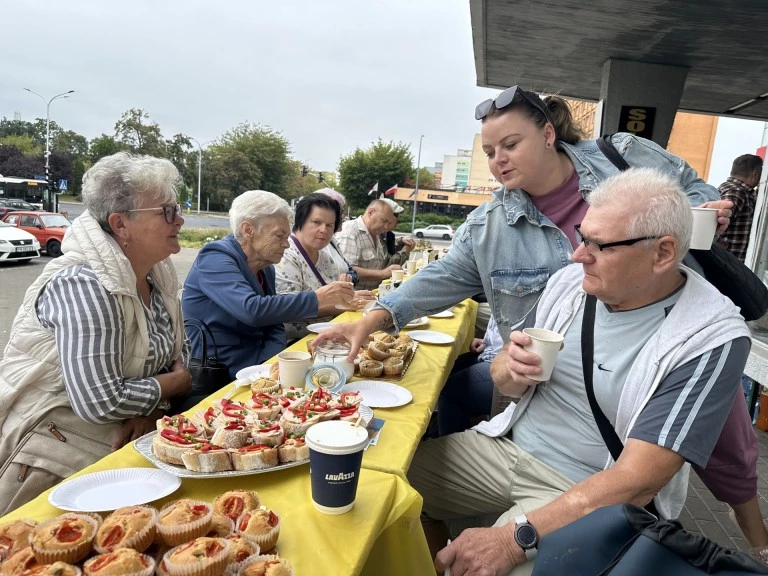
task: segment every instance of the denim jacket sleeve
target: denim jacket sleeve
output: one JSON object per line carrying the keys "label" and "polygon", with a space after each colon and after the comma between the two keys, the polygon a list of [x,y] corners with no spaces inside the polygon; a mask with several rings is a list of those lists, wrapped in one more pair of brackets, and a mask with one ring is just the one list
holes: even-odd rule
{"label": "denim jacket sleeve", "polygon": [[[400,330],[410,321],[420,316],[439,312],[468,298],[480,293],[484,290],[473,254],[471,234],[467,222],[459,227],[449,252],[442,258],[431,263],[397,289],[378,302],[377,307],[386,309],[392,314],[396,329]],[[418,303],[419,309],[413,305]]]}
{"label": "denim jacket sleeve", "polygon": [[639,167],[655,167],[678,178],[693,207],[711,201],[720,200],[720,195],[717,189],[703,181],[692,167],[683,159],[669,152],[651,140],[640,138],[628,133],[617,133],[612,138],[613,143],[630,166]]}

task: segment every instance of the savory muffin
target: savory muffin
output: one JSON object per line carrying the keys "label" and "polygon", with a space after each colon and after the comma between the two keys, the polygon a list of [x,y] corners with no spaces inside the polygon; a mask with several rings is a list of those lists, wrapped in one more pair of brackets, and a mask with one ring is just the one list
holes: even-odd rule
{"label": "savory muffin", "polygon": [[280,516],[263,506],[259,509],[244,513],[237,521],[237,529],[240,534],[253,538],[262,550],[271,550],[276,544],[279,536],[280,528]]}
{"label": "savory muffin", "polygon": [[229,561],[229,544],[228,540],[221,538],[200,537],[172,549],[165,554],[164,558],[165,568],[171,576],[219,576],[225,569]]}
{"label": "savory muffin", "polygon": [[390,357],[389,347],[383,342],[379,341],[375,341],[368,345],[367,351],[367,355],[373,359],[376,360],[382,361]]}
{"label": "savory muffin", "polygon": [[83,569],[85,576],[150,576],[155,571],[155,560],[148,555],[142,554],[131,548],[121,548],[109,553],[98,555],[85,562]]}
{"label": "savory muffin", "polygon": [[252,556],[260,554],[260,549],[258,545],[250,539],[239,534],[230,534],[226,538],[230,545],[229,552],[229,564],[231,565],[240,563]]}
{"label": "savory muffin", "polygon": [[378,377],[382,375],[383,369],[383,362],[376,360],[362,360],[359,364],[359,370],[361,375],[365,377]]}
{"label": "savory muffin", "polygon": [[381,342],[389,348],[395,345],[396,339],[395,337],[387,333],[383,332],[377,332],[373,334],[374,342]]}
{"label": "savory muffin", "polygon": [[259,494],[254,491],[243,489],[234,489],[226,492],[218,496],[213,502],[214,511],[225,515],[234,521],[238,519],[242,513],[253,510],[258,509],[261,503]]}
{"label": "savory muffin", "polygon": [[74,564],[87,557],[91,551],[97,528],[97,522],[89,516],[75,513],[67,513],[37,525],[32,538],[32,546],[38,564],[51,564],[57,561]]}
{"label": "savory muffin", "polygon": [[[63,562],[56,562],[52,564],[42,565],[36,565],[26,569],[22,572],[18,572],[19,576],[81,576],[82,572],[79,567]],[[0,574],[3,574],[2,570],[0,568]]]}
{"label": "savory muffin", "polygon": [[273,555],[262,555],[249,559],[245,566],[240,573],[241,576],[293,576],[294,573],[291,565],[286,559]]}
{"label": "savory muffin", "polygon": [[0,566],[0,575],[5,576],[16,576],[22,573],[26,570],[39,565],[36,559],[34,551],[30,545],[11,554]]}
{"label": "savory muffin", "polygon": [[94,543],[95,550],[102,554],[108,553],[120,548],[131,548],[143,553],[153,542],[156,534],[155,524],[157,517],[157,510],[148,506],[129,506],[117,509],[102,524],[97,531]]}
{"label": "savory muffin", "polygon": [[157,530],[163,541],[170,546],[175,546],[204,535],[210,531],[213,512],[211,505],[205,502],[191,499],[180,499],[166,505],[160,512],[157,523]]}
{"label": "savory muffin", "polygon": [[234,521],[224,514],[220,513],[214,511],[212,521],[211,528],[206,535],[208,537],[216,537],[223,538],[231,535],[234,531]]}
{"label": "savory muffin", "polygon": [[255,394],[258,393],[271,393],[276,392],[279,388],[279,383],[275,380],[271,378],[259,378],[255,380],[250,384],[251,391]]}
{"label": "savory muffin", "polygon": [[397,376],[401,375],[403,370],[404,364],[403,359],[398,357],[391,357],[383,362],[383,370],[385,375],[392,376]]}
{"label": "savory muffin", "polygon": [[33,520],[29,520],[23,519],[0,525],[0,564],[14,553],[30,545],[33,533],[37,522]]}

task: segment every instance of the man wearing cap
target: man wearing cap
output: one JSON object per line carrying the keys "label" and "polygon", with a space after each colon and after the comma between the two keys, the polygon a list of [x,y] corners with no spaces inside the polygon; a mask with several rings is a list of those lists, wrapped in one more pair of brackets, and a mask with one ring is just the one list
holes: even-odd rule
{"label": "man wearing cap", "polygon": [[381,281],[390,277],[392,269],[401,269],[401,264],[407,260],[415,243],[409,238],[399,240],[396,253],[389,255],[385,244],[381,240],[380,235],[393,229],[397,223],[397,216],[404,209],[391,199],[383,198],[371,202],[362,216],[344,223],[341,231],[335,235],[335,239],[344,257],[358,274],[360,280],[356,287],[363,290],[369,290],[377,287]]}

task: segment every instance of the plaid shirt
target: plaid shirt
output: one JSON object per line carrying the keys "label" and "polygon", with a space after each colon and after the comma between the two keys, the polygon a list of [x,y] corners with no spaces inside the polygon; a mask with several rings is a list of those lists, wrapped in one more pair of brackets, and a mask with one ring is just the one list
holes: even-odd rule
{"label": "plaid shirt", "polygon": [[733,210],[729,226],[718,242],[722,246],[743,262],[745,261],[756,204],[757,194],[756,190],[748,187],[736,177],[730,176],[719,188],[722,200],[729,200],[733,202]]}
{"label": "plaid shirt", "polygon": [[[408,254],[404,252],[399,252],[392,255],[388,254],[385,244],[377,237],[372,237],[361,217],[345,222],[341,231],[336,234],[335,238],[342,255],[350,265],[361,268],[381,270],[393,264],[400,264],[408,260]],[[370,290],[378,287],[380,280],[365,280],[361,279],[355,288],[359,290]]]}

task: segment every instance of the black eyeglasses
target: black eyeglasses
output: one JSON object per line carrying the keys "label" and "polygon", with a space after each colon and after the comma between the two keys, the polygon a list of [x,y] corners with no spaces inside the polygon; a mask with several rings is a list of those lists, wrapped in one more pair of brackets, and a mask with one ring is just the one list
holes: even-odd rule
{"label": "black eyeglasses", "polygon": [[133,212],[148,211],[162,209],[164,214],[165,219],[168,224],[174,224],[176,217],[182,213],[182,209],[180,204],[174,204],[172,205],[168,205],[157,207],[152,208],[134,209],[125,211],[129,213]]}
{"label": "black eyeglasses", "polygon": [[475,113],[475,119],[480,120],[484,119],[495,105],[496,110],[500,110],[516,102],[523,100],[539,111],[543,114],[547,122],[551,122],[550,118],[545,106],[536,98],[530,96],[520,86],[513,86],[504,90],[494,99],[489,99],[482,102],[476,106]]}
{"label": "black eyeglasses", "polygon": [[592,245],[596,246],[600,252],[607,248],[622,246],[630,246],[645,240],[653,240],[661,238],[660,236],[650,236],[634,238],[620,241],[604,243],[599,243],[584,237],[580,231],[580,225],[576,225],[574,226],[576,238],[579,244],[584,244],[587,249]]}

